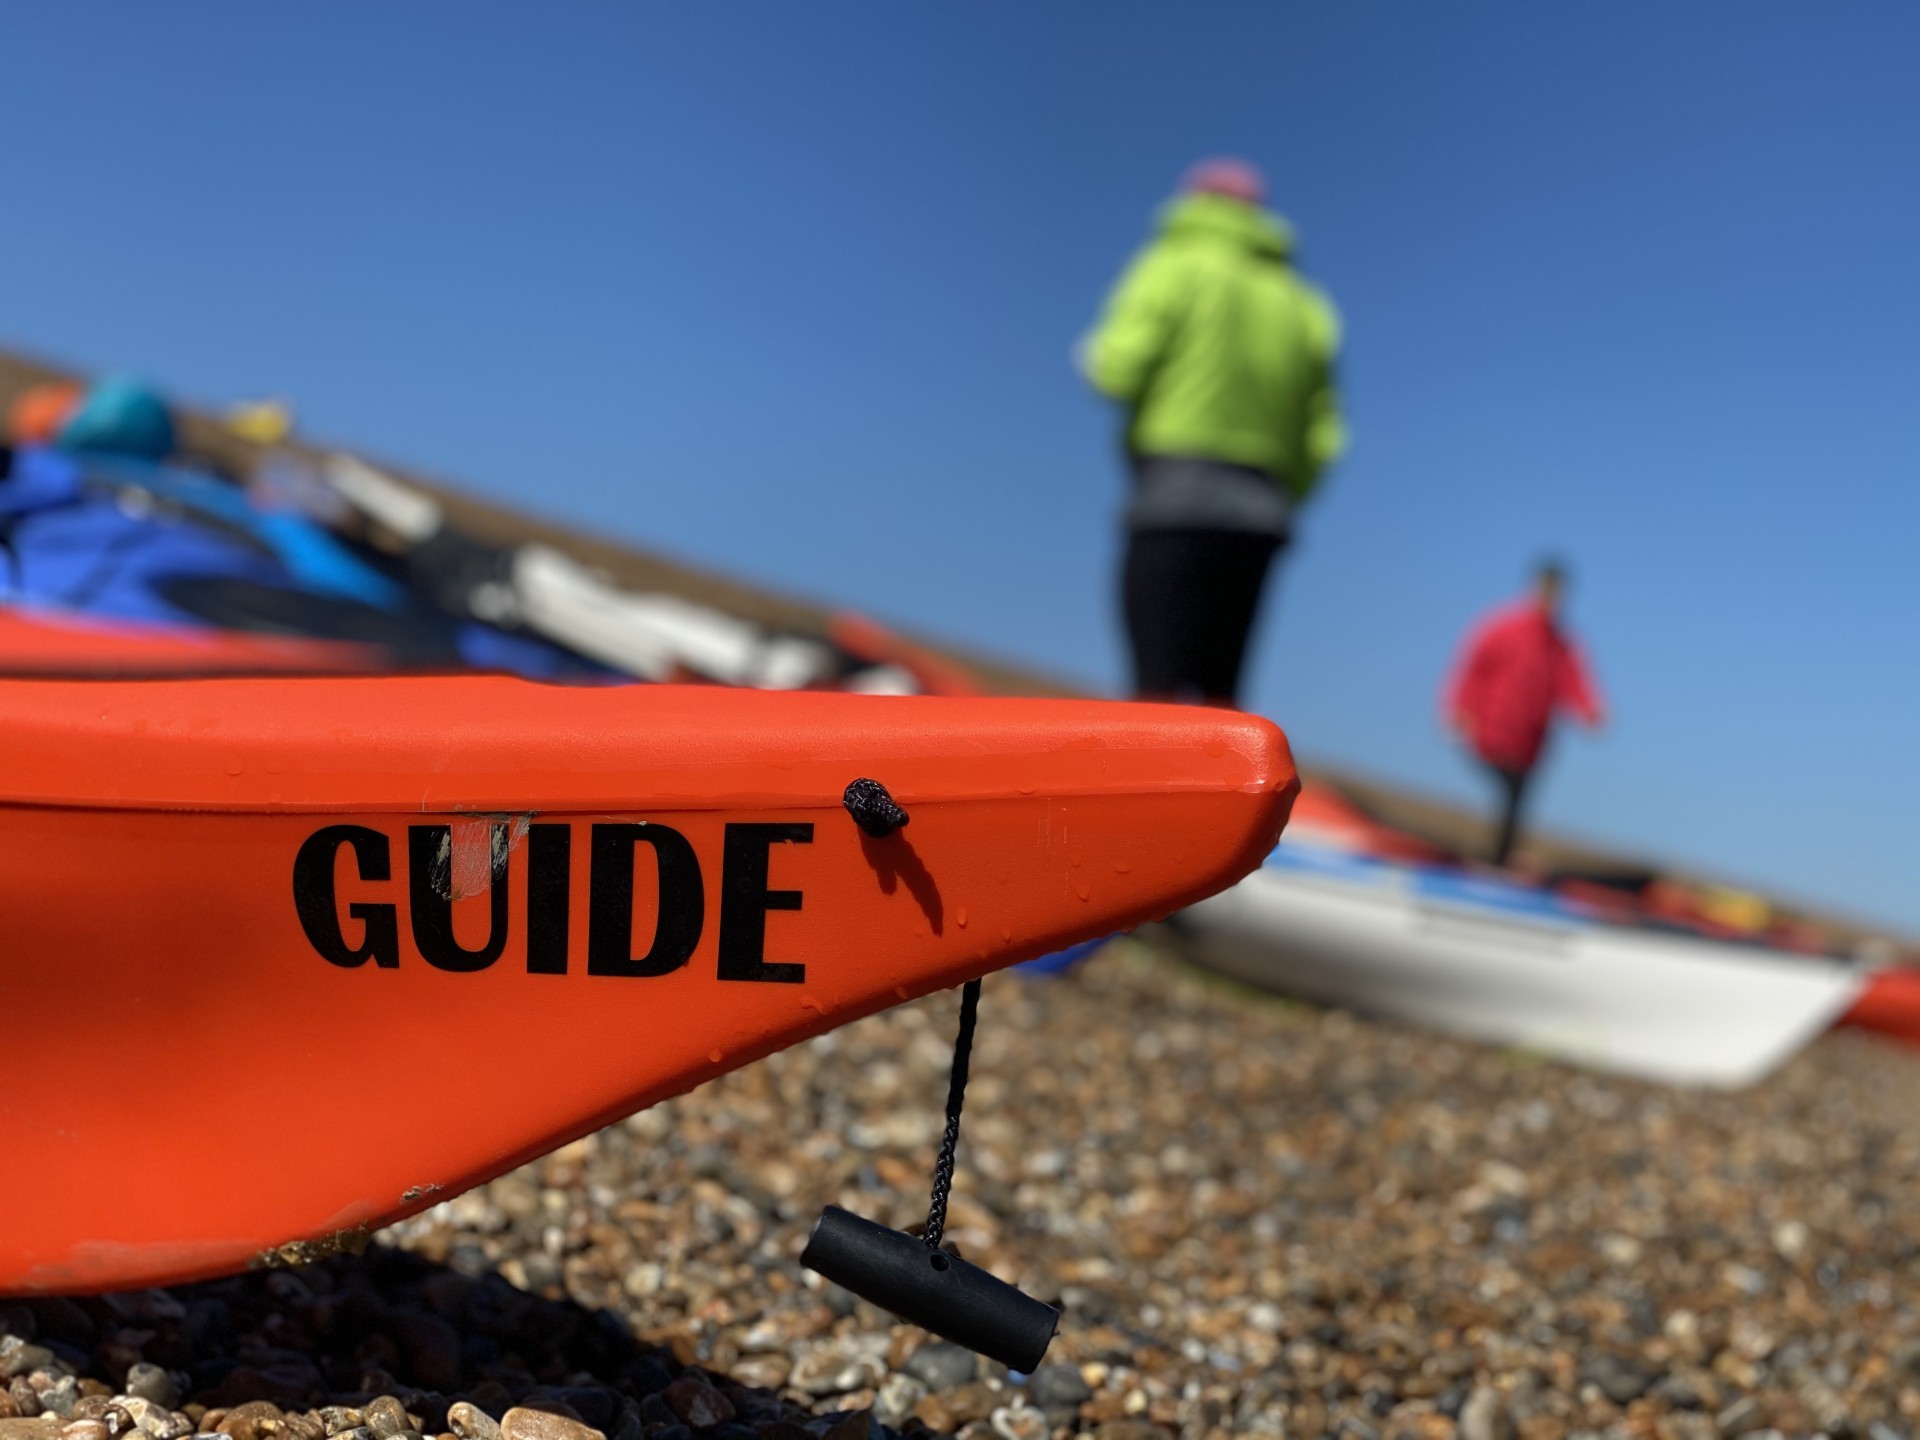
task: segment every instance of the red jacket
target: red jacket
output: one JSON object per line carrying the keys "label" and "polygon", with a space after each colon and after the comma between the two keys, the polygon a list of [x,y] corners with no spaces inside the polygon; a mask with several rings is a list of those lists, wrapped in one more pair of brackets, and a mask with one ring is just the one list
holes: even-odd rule
{"label": "red jacket", "polygon": [[1556,709],[1572,709],[1590,725],[1600,722],[1603,706],[1580,652],[1535,600],[1528,599],[1497,610],[1479,622],[1470,634],[1447,685],[1444,702],[1449,720],[1462,722],[1475,751],[1490,764],[1506,770],[1527,770],[1537,761]]}

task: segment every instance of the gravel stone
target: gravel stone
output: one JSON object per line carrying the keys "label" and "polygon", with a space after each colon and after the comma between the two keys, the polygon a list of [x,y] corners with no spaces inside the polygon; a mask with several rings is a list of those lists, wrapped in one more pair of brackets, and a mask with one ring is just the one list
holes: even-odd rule
{"label": "gravel stone", "polygon": [[952,1390],[973,1381],[978,1371],[978,1359],[972,1351],[946,1341],[934,1341],[920,1346],[902,1366],[903,1373],[919,1381],[933,1392]]}
{"label": "gravel stone", "polygon": [[893,1428],[903,1424],[930,1392],[925,1384],[909,1374],[897,1373],[888,1377],[878,1388],[872,1410],[875,1421]]}
{"label": "gravel stone", "polygon": [[840,1345],[828,1345],[809,1350],[794,1366],[788,1381],[792,1387],[818,1397],[836,1396],[875,1385],[883,1378],[883,1368],[878,1360],[870,1356],[857,1354]]}
{"label": "gravel stone", "polygon": [[1047,1417],[1043,1412],[1026,1405],[999,1407],[992,1412],[989,1423],[994,1434],[1000,1440],[1047,1440],[1051,1432]]}
{"label": "gravel stone", "polygon": [[126,1413],[131,1423],[152,1440],[184,1440],[195,1432],[194,1423],[184,1414],[173,1410],[164,1405],[128,1392],[117,1398],[115,1405]]}
{"label": "gravel stone", "polygon": [[1579,1371],[1580,1381],[1594,1385],[1614,1403],[1624,1406],[1639,1398],[1653,1385],[1657,1375],[1650,1367],[1617,1355],[1602,1353],[1588,1358]]}
{"label": "gravel stone", "polygon": [[46,1369],[55,1363],[55,1353],[48,1347],[31,1343],[11,1335],[0,1339],[0,1375],[9,1379],[29,1374],[33,1371]]}
{"label": "gravel stone", "polygon": [[684,1376],[668,1386],[664,1394],[667,1403],[680,1418],[693,1428],[704,1428],[714,1426],[734,1418],[736,1413],[734,1405],[710,1384],[691,1376]]}
{"label": "gravel stone", "polygon": [[503,1440],[607,1440],[603,1432],[587,1425],[579,1419],[538,1409],[515,1407],[506,1412],[499,1423]]}
{"label": "gravel stone", "polygon": [[70,1418],[80,1398],[78,1379],[71,1375],[63,1375],[36,1390],[44,1412],[62,1418]]}
{"label": "gravel stone", "polygon": [[449,1406],[447,1420],[448,1428],[460,1440],[502,1440],[501,1426],[487,1412],[471,1402],[461,1401]]}
{"label": "gravel stone", "polygon": [[1473,1390],[1462,1405],[1458,1419],[1459,1440],[1515,1440],[1516,1428],[1505,1401],[1497,1390],[1483,1386]]}
{"label": "gravel stone", "polygon": [[1074,1409],[1093,1398],[1093,1392],[1084,1379],[1078,1366],[1069,1364],[1041,1365],[1029,1378],[1026,1387],[1030,1403],[1043,1409],[1065,1408]]}
{"label": "gravel stone", "polygon": [[178,1389],[170,1375],[160,1366],[142,1361],[129,1366],[123,1389],[125,1394],[151,1403],[167,1410],[175,1410],[180,1400]]}

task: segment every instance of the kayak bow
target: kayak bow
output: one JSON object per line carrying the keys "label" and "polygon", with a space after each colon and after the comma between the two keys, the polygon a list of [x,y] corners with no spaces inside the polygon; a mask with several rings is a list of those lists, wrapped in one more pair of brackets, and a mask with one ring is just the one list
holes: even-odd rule
{"label": "kayak bow", "polygon": [[[170,1283],[342,1246],[612,1120],[853,1018],[1186,905],[1248,873],[1272,845],[1297,786],[1283,736],[1264,720],[1217,711],[1093,702],[899,698],[670,687],[571,690],[494,677],[0,683],[0,884],[7,920],[0,998],[10,1022],[0,1122],[33,1169],[9,1177],[0,1234],[0,1292],[99,1290]],[[895,834],[868,835],[841,804],[854,779],[875,779],[910,818]]]}

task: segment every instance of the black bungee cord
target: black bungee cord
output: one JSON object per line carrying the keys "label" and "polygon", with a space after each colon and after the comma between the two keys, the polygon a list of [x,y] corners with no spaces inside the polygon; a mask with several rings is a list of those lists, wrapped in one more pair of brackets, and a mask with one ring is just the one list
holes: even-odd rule
{"label": "black bungee cord", "polygon": [[944,1235],[948,1202],[952,1185],[964,1094],[968,1080],[970,1056],[977,1020],[981,981],[975,978],[963,986],[960,1023],[953,1056],[946,1110],[946,1125],[936,1164],[928,1217],[923,1237],[928,1248],[939,1252]]}

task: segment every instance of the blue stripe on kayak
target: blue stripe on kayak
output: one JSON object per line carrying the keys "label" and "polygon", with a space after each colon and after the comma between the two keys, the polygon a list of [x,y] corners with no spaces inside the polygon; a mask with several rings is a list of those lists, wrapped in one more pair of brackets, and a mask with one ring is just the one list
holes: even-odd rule
{"label": "blue stripe on kayak", "polygon": [[1495,877],[1472,874],[1434,866],[1416,865],[1285,841],[1269,854],[1264,868],[1336,879],[1374,887],[1389,886],[1422,899],[1457,906],[1573,922],[1588,923],[1597,918],[1587,906],[1544,890]]}

